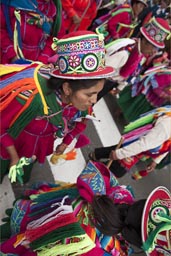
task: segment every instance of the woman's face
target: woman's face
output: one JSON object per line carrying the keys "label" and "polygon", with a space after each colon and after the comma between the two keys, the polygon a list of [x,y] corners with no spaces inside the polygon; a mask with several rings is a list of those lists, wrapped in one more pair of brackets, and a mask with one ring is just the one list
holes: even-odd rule
{"label": "woman's face", "polygon": [[167,8],[168,4],[169,5],[169,1],[167,4],[167,1],[166,0],[162,0],[160,1],[159,2],[159,3],[162,9],[163,7],[163,9]]}
{"label": "woman's face", "polygon": [[69,96],[70,101],[73,105],[75,107],[79,110],[84,111],[88,109],[91,106],[97,102],[97,96],[99,92],[103,89],[104,83],[104,79],[100,80],[100,81],[90,88],[86,89],[82,89],[75,92],[71,92]]}
{"label": "woman's face", "polygon": [[143,3],[139,2],[135,3],[132,7],[134,14],[135,18],[136,17],[144,10],[145,6]]}
{"label": "woman's face", "polygon": [[141,39],[141,52],[146,56],[150,56],[156,53],[157,52],[157,48],[152,44],[144,37]]}

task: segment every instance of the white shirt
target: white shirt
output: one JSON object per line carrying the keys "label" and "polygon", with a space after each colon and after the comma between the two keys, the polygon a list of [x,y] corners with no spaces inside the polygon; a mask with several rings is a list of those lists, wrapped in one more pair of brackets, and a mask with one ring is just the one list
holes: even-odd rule
{"label": "white shirt", "polygon": [[[171,117],[169,116],[161,116],[163,117],[159,117],[154,126],[145,136],[140,137],[140,139],[122,148],[116,150],[116,155],[119,159],[123,159],[129,157],[134,156],[138,154],[160,146],[171,137]],[[157,157],[154,161],[158,163],[169,153],[167,152]]]}

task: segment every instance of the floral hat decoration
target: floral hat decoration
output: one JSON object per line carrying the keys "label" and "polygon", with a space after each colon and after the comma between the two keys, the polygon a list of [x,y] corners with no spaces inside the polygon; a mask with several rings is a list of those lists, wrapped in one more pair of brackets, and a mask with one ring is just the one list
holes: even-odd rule
{"label": "floral hat decoration", "polygon": [[143,35],[150,43],[159,48],[164,48],[165,46],[165,42],[164,44],[165,39],[169,39],[169,38],[171,34],[170,27],[169,28],[169,23],[165,20],[161,18],[158,18],[152,17],[151,20],[142,27],[141,26],[140,30]]}
{"label": "floral hat decoration", "polygon": [[114,68],[110,66],[105,66],[105,55],[104,38],[102,34],[97,34],[93,32],[89,31],[77,31],[66,35],[60,39],[54,38],[54,41],[52,45],[53,50],[55,50],[57,55],[57,59],[55,68],[50,71],[51,75],[59,78],[70,79],[94,79],[105,78],[113,76],[115,72]]}
{"label": "floral hat decoration", "polygon": [[142,236],[143,248],[148,256],[156,256],[158,255],[163,256],[167,256],[171,255],[171,193],[166,187],[160,186],[153,190],[150,194],[147,199],[143,210],[142,221],[142,226],[141,228],[142,232]]}

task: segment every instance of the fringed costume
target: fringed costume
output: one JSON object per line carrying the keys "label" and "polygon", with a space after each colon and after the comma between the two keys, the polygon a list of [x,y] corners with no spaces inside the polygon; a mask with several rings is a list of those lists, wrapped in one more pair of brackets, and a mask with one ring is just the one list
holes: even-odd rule
{"label": "fringed costume", "polygon": [[113,174],[107,169],[105,165],[89,162],[86,167],[79,176],[76,184],[49,184],[45,183],[36,185],[26,192],[24,199],[17,200],[15,204],[10,217],[11,227],[11,234],[10,238],[5,240],[1,245],[1,250],[6,256],[13,255],[43,255],[85,255],[98,256],[111,255],[116,256],[123,255],[127,255],[128,249],[128,244],[124,242],[123,238],[119,235],[116,237],[107,236],[101,233],[94,225],[95,221],[91,204],[94,195],[108,195],[116,203],[124,203],[131,204],[135,201],[132,189],[130,186],[119,185]]}
{"label": "fringed costume", "polygon": [[9,163],[9,155],[6,149],[9,145],[14,145],[18,153],[19,157],[25,156],[26,157],[36,156],[39,163],[44,163],[47,156],[53,153],[54,142],[56,138],[63,138],[63,142],[68,145],[72,142],[72,140],[86,128],[85,119],[86,114],[92,114],[92,109],[85,111],[79,111],[71,105],[62,104],[60,93],[49,90],[46,84],[48,78],[40,73],[39,70],[42,67],[36,64],[21,67],[20,72],[16,72],[17,68],[20,68],[20,65],[8,71],[8,66],[5,66],[9,75],[3,75],[1,83],[2,88],[1,93],[1,119],[2,123],[1,128],[1,159],[2,163],[1,174],[6,173]]}

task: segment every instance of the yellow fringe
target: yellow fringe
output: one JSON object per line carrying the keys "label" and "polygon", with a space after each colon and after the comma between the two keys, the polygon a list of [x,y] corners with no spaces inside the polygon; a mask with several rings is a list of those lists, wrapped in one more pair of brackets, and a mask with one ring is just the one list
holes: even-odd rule
{"label": "yellow fringe", "polygon": [[[15,22],[14,31],[13,38],[14,36],[14,49],[18,58],[23,58],[24,60],[24,56],[21,49],[19,48],[18,41],[18,35],[17,26],[17,22]],[[16,17],[16,18],[19,22],[21,25],[21,19],[20,12],[19,10],[15,10],[14,13]]]}
{"label": "yellow fringe", "polygon": [[59,160],[63,159],[66,160],[72,160],[76,159],[76,157],[77,153],[76,153],[75,149],[72,149],[72,150],[66,153],[62,154],[58,155],[60,154],[55,154],[55,153],[51,156],[50,161],[52,164],[56,164],[60,161]]}
{"label": "yellow fringe", "polygon": [[54,256],[58,255],[62,256],[67,255],[73,255],[71,256],[81,255],[91,250],[95,247],[95,243],[91,240],[87,234],[83,235],[77,236],[72,237],[74,238],[79,237],[77,238],[82,238],[82,240],[78,242],[74,243],[58,245],[56,245],[51,248],[51,244],[49,244],[49,248],[42,248],[42,251],[37,253],[38,256],[45,256],[43,255],[50,256]]}
{"label": "yellow fringe", "polygon": [[38,65],[35,69],[34,73],[34,77],[35,83],[41,97],[44,108],[44,114],[47,115],[48,115],[48,107],[45,100],[44,96],[42,92],[42,90],[40,86],[40,84],[38,80],[38,76],[37,76],[39,68],[43,65],[42,64]]}
{"label": "yellow fringe", "polygon": [[28,64],[26,65],[19,65],[15,64],[17,65],[12,64],[6,65],[0,64],[0,76],[6,75],[11,73],[20,71],[24,69],[28,66]]}

